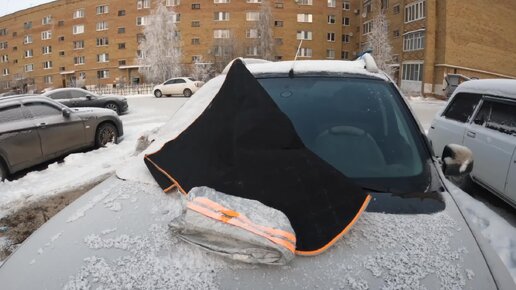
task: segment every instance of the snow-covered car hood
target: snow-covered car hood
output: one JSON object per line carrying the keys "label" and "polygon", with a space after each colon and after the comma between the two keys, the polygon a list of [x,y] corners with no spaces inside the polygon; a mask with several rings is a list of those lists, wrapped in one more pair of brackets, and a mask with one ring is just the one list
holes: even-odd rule
{"label": "snow-covered car hood", "polygon": [[451,289],[496,289],[496,285],[477,245],[456,207],[452,205],[449,196],[445,196],[447,208],[437,214],[401,215],[377,213],[365,213],[347,235],[324,254],[313,257],[296,257],[287,267],[253,266],[228,260],[181,241],[169,233],[168,223],[180,213],[179,193],[175,192],[165,195],[158,186],[131,181],[125,181],[112,177],[59,213],[36,232],[0,267],[0,279],[5,289],[85,289],[91,287],[153,289],[245,288],[310,289],[316,288],[377,289],[381,288],[432,289],[438,288]]}
{"label": "snow-covered car hood", "polygon": [[71,108],[69,109],[76,113],[80,116],[83,117],[95,116],[99,117],[108,115],[112,116],[116,116],[116,113],[112,110],[103,108],[89,107],[81,107],[79,108]]}

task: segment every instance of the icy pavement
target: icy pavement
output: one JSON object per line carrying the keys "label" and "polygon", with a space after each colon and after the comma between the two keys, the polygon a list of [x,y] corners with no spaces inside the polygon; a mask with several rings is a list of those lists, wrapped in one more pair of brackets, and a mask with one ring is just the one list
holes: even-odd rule
{"label": "icy pavement", "polygon": [[29,172],[24,176],[15,180],[0,183],[0,218],[30,202],[52,195],[64,192],[72,191],[83,186],[103,180],[114,172],[116,168],[125,162],[135,151],[137,139],[146,132],[162,126],[186,100],[185,98],[166,98],[156,99],[149,95],[147,96],[128,97],[129,107],[129,113],[121,116],[124,126],[124,139],[119,145],[112,144],[100,149],[68,155],[61,163],[55,162],[43,170]]}

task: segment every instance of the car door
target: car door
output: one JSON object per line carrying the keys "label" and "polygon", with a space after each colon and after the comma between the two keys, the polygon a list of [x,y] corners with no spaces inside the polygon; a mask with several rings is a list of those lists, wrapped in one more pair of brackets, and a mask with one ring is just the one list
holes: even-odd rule
{"label": "car door", "polygon": [[168,95],[173,94],[174,89],[175,79],[172,79],[165,82],[162,87],[162,92],[164,95]]}
{"label": "car door", "polygon": [[464,139],[464,145],[472,150],[475,162],[471,175],[483,184],[500,194],[504,194],[505,192],[507,177],[516,145],[516,102],[489,97],[484,97],[482,104],[466,132]]}
{"label": "car door", "polygon": [[12,103],[0,106],[0,153],[5,159],[12,171],[17,171],[21,169],[29,167],[39,162],[42,158],[42,153],[39,135],[29,116],[23,115],[22,110],[21,103]]}
{"label": "car door", "polygon": [[459,93],[454,96],[442,114],[434,119],[428,132],[428,136],[432,142],[432,144],[435,154],[440,157],[445,146],[450,143],[459,144],[463,144],[463,137],[468,123],[482,97],[480,94],[464,93]]}
{"label": "car door", "polygon": [[[74,105],[74,107],[93,107],[94,105],[94,100],[92,100],[91,95],[87,91],[83,91],[78,89],[72,89],[74,90],[70,90],[72,101]],[[87,97],[90,96],[90,98]]]}
{"label": "car door", "polygon": [[68,118],[62,115],[61,108],[48,102],[40,101],[32,101],[24,104],[31,114],[33,123],[37,126],[39,135],[41,140],[41,148],[45,159],[50,159],[63,154],[74,150],[86,145],[84,122],[72,112]]}
{"label": "car door", "polygon": [[510,163],[510,168],[508,173],[507,178],[505,193],[506,197],[511,200],[513,204],[516,204],[516,148],[512,156]]}
{"label": "car door", "polygon": [[182,95],[185,88],[186,88],[187,84],[185,80],[180,78],[181,79],[176,79],[175,87],[175,91],[174,94],[178,95]]}
{"label": "car door", "polygon": [[70,90],[57,90],[59,91],[52,92],[47,95],[47,96],[56,101],[65,105],[69,107],[74,107],[74,102],[71,95]]}

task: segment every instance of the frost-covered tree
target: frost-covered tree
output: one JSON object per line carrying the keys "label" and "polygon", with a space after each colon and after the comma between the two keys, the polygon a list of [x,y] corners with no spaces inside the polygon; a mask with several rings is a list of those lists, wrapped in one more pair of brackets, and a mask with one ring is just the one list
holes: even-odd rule
{"label": "frost-covered tree", "polygon": [[204,62],[202,57],[201,57],[197,59],[196,59],[194,63],[192,64],[191,77],[192,77],[197,80],[206,82],[206,81],[210,79],[211,75],[211,71],[212,67],[211,68],[211,63],[206,63]]}
{"label": "frost-covered tree", "polygon": [[377,15],[373,17],[372,22],[372,28],[370,32],[367,37],[367,44],[368,48],[372,50],[372,54],[377,64],[378,68],[382,70],[389,75],[392,75],[393,71],[390,65],[392,62],[392,47],[390,43],[389,38],[388,21],[384,10],[379,7],[378,8],[379,11]]}
{"label": "frost-covered tree", "polygon": [[260,7],[259,15],[259,19],[256,23],[255,29],[256,29],[258,34],[258,38],[257,42],[258,52],[261,58],[268,60],[273,60],[275,52],[275,44],[273,36],[273,29],[272,31],[273,23],[272,14],[270,5],[268,0],[264,0]]}
{"label": "frost-covered tree", "polygon": [[235,35],[231,32],[227,38],[218,38],[214,40],[212,47],[210,50],[210,54],[213,59],[216,71],[221,72],[229,62],[238,57],[242,56],[242,48],[241,44],[239,40],[235,38]]}
{"label": "frost-covered tree", "polygon": [[147,81],[154,82],[161,82],[167,79],[181,75],[181,58],[180,41],[178,35],[178,31],[174,21],[176,18],[176,14],[173,10],[169,10],[160,0],[157,7],[150,15],[145,18],[144,38],[139,45],[140,54],[138,61],[140,67],[139,71],[145,76]]}

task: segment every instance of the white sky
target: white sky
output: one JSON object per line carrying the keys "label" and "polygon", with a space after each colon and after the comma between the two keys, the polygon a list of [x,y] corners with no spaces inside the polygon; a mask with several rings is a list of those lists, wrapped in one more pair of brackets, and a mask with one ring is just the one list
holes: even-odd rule
{"label": "white sky", "polygon": [[21,10],[42,4],[54,1],[55,0],[0,0],[0,16],[2,16]]}

